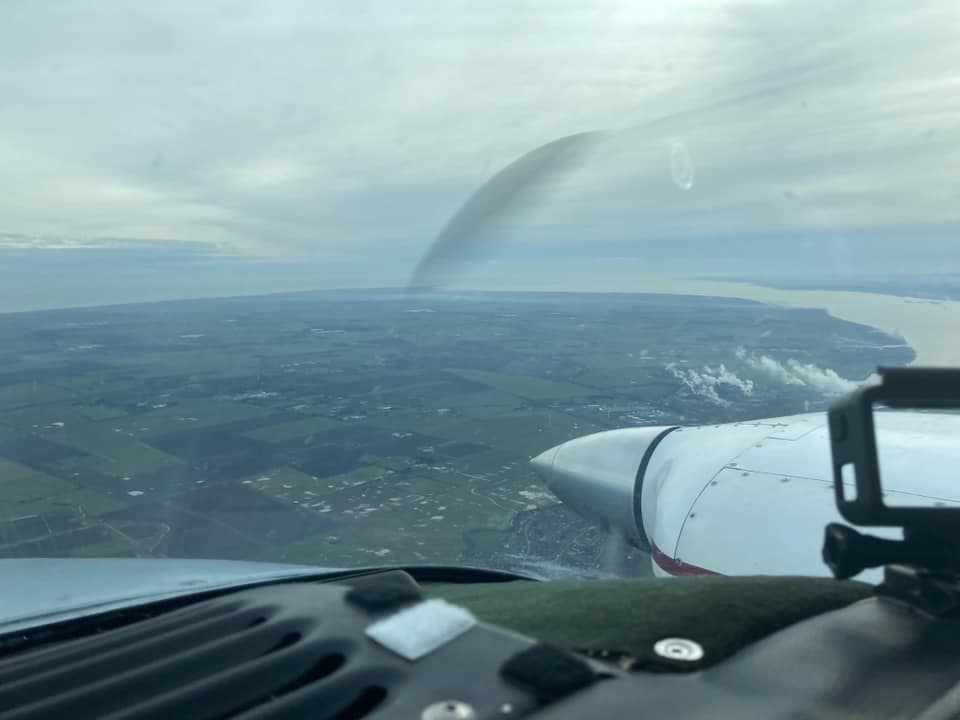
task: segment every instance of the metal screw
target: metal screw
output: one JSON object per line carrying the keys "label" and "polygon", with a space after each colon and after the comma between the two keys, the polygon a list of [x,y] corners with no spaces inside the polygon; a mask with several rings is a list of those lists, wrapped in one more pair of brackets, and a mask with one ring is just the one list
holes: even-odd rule
{"label": "metal screw", "polygon": [[421,720],[473,720],[478,717],[472,706],[458,700],[446,700],[434,703],[425,708],[421,714]]}
{"label": "metal screw", "polygon": [[661,657],[673,660],[692,662],[698,661],[704,657],[704,652],[702,646],[698,643],[692,640],[684,638],[665,638],[654,644],[654,652]]}

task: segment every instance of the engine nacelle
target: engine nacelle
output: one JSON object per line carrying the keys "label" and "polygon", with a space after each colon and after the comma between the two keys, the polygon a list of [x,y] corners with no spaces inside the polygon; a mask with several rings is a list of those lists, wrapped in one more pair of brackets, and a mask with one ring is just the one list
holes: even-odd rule
{"label": "engine nacelle", "polygon": [[[655,574],[773,574],[830,575],[820,556],[824,526],[830,522],[843,522],[835,506],[826,415],[819,413],[713,426],[632,428],[602,432],[568,441],[532,459],[532,466],[561,501],[587,519],[650,553]],[[888,505],[960,505],[960,488],[955,481],[955,469],[960,467],[960,414],[888,411],[876,413],[878,446]],[[873,528],[870,534],[898,538],[897,529]],[[879,571],[869,571],[864,577],[879,578]]]}

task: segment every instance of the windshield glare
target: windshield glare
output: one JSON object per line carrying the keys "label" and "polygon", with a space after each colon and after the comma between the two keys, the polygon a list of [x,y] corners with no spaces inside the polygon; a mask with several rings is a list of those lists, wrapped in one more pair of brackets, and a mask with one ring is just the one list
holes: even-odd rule
{"label": "windshield glare", "polygon": [[220,558],[350,567],[417,563],[480,566],[565,578],[649,574],[651,562],[642,547],[612,549],[608,530],[562,503],[529,467],[531,457],[575,437],[622,427],[716,424],[815,412],[868,379],[878,365],[957,364],[960,330],[960,247],[957,243],[960,118],[956,3],[751,2],[443,3],[162,3],[5,3],[0,10],[0,403],[0,557]]}

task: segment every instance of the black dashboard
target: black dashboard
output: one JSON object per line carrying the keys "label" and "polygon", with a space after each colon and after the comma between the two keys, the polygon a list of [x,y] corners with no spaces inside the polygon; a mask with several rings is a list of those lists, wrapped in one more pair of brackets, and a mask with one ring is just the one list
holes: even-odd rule
{"label": "black dashboard", "polygon": [[[307,718],[327,720],[410,718],[426,720],[529,717],[556,720],[597,717],[774,718],[952,717],[960,708],[960,621],[934,618],[854,586],[830,606],[808,604],[803,617],[778,628],[769,624],[761,637],[749,634],[765,615],[762,603],[742,609],[724,606],[723,597],[778,597],[799,598],[809,580],[812,598],[829,591],[831,581],[793,578],[701,578],[685,585],[676,579],[592,584],[499,582],[437,584],[398,570],[332,579],[276,583],[69,622],[28,635],[2,638],[0,664],[0,718]],[[528,633],[535,619],[547,629],[583,616],[584,638],[599,638],[591,649],[556,641],[564,634]],[[650,598],[683,591],[689,609],[645,616],[638,591]],[[626,663],[623,650],[638,627],[661,638],[646,656],[635,651]],[[740,643],[721,654],[708,628],[738,617],[731,634]],[[624,616],[613,622],[610,602],[621,602]],[[484,621],[489,608],[500,608],[497,625]],[[703,610],[699,628],[691,621],[698,606]],[[604,636],[599,621],[614,625],[614,632]],[[517,623],[502,614],[513,607]]]}

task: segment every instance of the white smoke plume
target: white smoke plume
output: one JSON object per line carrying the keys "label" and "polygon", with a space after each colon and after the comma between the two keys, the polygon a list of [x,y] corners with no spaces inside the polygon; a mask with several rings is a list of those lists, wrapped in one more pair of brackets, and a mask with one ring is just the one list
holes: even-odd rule
{"label": "white smoke plume", "polygon": [[766,375],[775,380],[787,385],[805,386],[819,391],[825,395],[839,395],[850,391],[858,387],[859,383],[842,377],[834,370],[791,359],[781,362],[766,355],[757,356],[749,354],[744,348],[737,348],[736,355],[751,368]]}
{"label": "white smoke plume", "polygon": [[718,391],[721,386],[727,386],[738,390],[745,395],[752,395],[754,388],[754,384],[752,380],[741,378],[721,364],[716,369],[705,365],[702,370],[678,368],[675,363],[671,363],[664,368],[684,384],[690,392],[713,403],[723,407],[730,406],[730,401],[720,396]]}
{"label": "white smoke plume", "polygon": [[719,384],[726,384],[738,388],[744,395],[752,395],[754,388],[754,382],[749,379],[742,379],[733,372],[728,370],[722,362],[716,370],[706,365],[705,371],[710,374],[706,377],[714,376]]}

